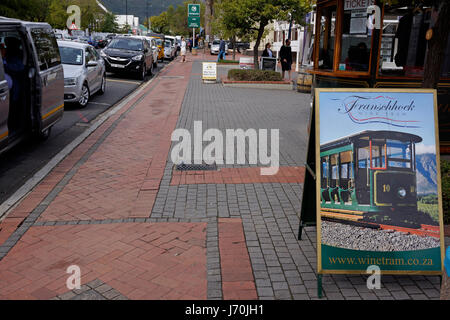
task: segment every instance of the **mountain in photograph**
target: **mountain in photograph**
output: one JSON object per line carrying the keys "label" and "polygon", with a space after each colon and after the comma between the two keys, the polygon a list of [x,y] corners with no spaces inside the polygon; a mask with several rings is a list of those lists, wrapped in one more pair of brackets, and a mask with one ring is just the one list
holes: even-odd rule
{"label": "mountain in photograph", "polygon": [[417,177],[417,191],[419,195],[433,194],[437,194],[437,174],[436,155],[429,153],[416,155]]}
{"label": "mountain in photograph", "polygon": [[[181,4],[187,0],[148,0],[149,7],[149,16],[160,15],[164,11],[171,5],[175,7]],[[141,22],[145,20],[146,14],[146,0],[128,0],[128,14],[138,16]],[[125,15],[126,11],[126,0],[101,0],[100,2],[110,11],[117,15]]]}

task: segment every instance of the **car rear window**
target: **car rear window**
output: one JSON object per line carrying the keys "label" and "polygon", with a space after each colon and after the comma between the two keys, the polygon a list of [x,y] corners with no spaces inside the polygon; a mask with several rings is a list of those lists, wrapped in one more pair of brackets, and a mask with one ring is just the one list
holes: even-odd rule
{"label": "car rear window", "polygon": [[43,71],[61,64],[61,60],[58,46],[55,35],[50,28],[35,28],[31,29],[31,33],[36,49],[38,57],[40,70]]}
{"label": "car rear window", "polygon": [[136,51],[142,51],[143,49],[143,41],[139,39],[138,39],[117,38],[112,40],[112,41],[108,47],[111,48],[116,49],[120,49]]}
{"label": "car rear window", "polygon": [[61,60],[63,64],[76,65],[83,65],[83,50],[75,48],[65,47],[60,47],[59,50],[60,50]]}

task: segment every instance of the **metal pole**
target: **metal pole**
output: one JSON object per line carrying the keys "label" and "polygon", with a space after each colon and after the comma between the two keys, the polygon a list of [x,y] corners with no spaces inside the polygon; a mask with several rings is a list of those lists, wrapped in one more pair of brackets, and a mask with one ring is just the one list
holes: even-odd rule
{"label": "metal pole", "polygon": [[195,46],[195,28],[193,28],[193,49]]}

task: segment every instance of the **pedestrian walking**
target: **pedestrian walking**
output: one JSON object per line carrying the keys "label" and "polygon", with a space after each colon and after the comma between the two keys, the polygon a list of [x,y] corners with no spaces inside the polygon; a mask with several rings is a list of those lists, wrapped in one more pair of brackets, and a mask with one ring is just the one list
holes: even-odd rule
{"label": "pedestrian walking", "polygon": [[288,38],[285,43],[286,44],[282,46],[280,50],[280,57],[282,68],[282,76],[284,80],[285,78],[285,72],[287,71],[289,76],[289,80],[291,80],[291,76],[292,56],[292,51],[290,45],[291,42]]}
{"label": "pedestrian walking", "polygon": [[219,47],[219,53],[217,61],[218,63],[221,60],[225,60],[226,50],[226,46],[225,42],[221,37]]}
{"label": "pedestrian walking", "polygon": [[192,44],[192,39],[188,39],[188,48],[191,53],[192,51],[192,46],[193,42]]}
{"label": "pedestrian walking", "polygon": [[185,40],[183,36],[181,39],[181,50],[182,62],[185,62],[187,49],[186,48],[187,45]]}

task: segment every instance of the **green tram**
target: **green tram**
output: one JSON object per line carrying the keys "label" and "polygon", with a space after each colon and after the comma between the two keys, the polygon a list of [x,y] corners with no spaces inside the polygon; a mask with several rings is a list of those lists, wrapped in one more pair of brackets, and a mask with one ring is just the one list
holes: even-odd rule
{"label": "green tram", "polygon": [[417,211],[417,194],[415,148],[415,144],[422,141],[421,137],[407,133],[391,131],[364,131],[353,135],[323,144],[320,148],[321,210],[321,217],[351,221],[372,222],[398,225],[410,221],[415,221],[420,214],[420,223],[427,224],[433,223],[428,218]]}
{"label": "green tram", "polygon": [[[427,32],[435,22],[436,14],[430,0],[400,0],[389,2],[377,0],[352,1],[344,0],[317,0],[312,61],[313,67],[307,70],[313,77],[312,88],[421,88],[423,80],[424,66],[428,43],[426,36]],[[438,95],[439,129],[440,148],[441,154],[450,154],[450,39],[447,46],[441,71],[441,75],[437,90]],[[367,13],[368,6],[374,4],[380,8],[380,26],[369,27],[367,22],[371,18],[377,19],[375,14],[371,15]]]}

